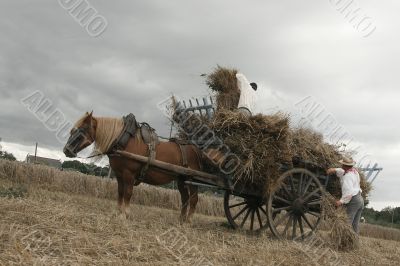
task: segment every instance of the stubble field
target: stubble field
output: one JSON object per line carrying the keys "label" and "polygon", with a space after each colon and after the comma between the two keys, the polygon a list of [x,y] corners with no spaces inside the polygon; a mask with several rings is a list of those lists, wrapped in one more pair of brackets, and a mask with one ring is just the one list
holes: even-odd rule
{"label": "stubble field", "polygon": [[325,231],[321,231],[314,242],[275,241],[268,230],[258,235],[250,235],[243,232],[229,229],[223,216],[221,199],[204,195],[200,198],[199,211],[195,216],[192,224],[180,226],[178,222],[179,195],[174,191],[144,186],[137,187],[128,219],[121,218],[117,212],[115,199],[116,191],[115,181],[73,173],[63,172],[41,166],[36,166],[0,161],[0,265],[142,265],[314,265],[397,265],[400,261],[400,231],[368,225],[363,225],[362,234],[371,237],[361,237],[361,244],[358,250],[347,252],[332,250],[324,240]]}

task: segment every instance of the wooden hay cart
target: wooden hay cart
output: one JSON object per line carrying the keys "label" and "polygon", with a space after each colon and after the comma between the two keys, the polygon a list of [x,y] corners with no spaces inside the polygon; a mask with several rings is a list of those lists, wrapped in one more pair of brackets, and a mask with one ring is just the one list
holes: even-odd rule
{"label": "wooden hay cart", "polygon": [[[224,191],[224,208],[226,217],[230,226],[235,229],[257,232],[269,227],[273,234],[279,239],[299,239],[304,238],[316,231],[323,218],[324,210],[322,203],[322,197],[330,178],[325,174],[325,170],[309,162],[294,158],[292,166],[281,165],[281,174],[278,180],[278,186],[272,191],[265,193],[262,187],[250,184],[234,183],[232,177],[220,173],[199,171],[154,160],[150,160],[150,167],[159,169],[190,177],[186,182],[188,184],[209,187]],[[213,101],[209,98],[203,98],[202,105],[196,98],[194,106],[191,100],[188,104],[182,102],[178,103],[178,108],[187,112],[196,112],[203,116],[210,118],[214,112]],[[142,156],[122,151],[116,151],[121,155],[143,163],[149,162],[149,158]],[[377,168],[371,171],[382,170]]]}

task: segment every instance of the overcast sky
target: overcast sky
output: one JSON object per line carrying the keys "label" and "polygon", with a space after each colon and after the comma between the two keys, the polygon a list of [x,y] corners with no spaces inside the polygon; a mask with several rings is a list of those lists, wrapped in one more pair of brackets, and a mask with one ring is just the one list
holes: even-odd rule
{"label": "overcast sky", "polygon": [[[11,151],[21,159],[34,151],[34,143],[39,141],[40,155],[63,159],[62,145],[51,131],[20,102],[37,90],[52,103],[50,111],[60,109],[68,121],[74,122],[86,111],[94,110],[94,115],[120,117],[132,111],[138,120],[150,123],[162,135],[168,135],[169,125],[155,105],[172,93],[182,98],[206,95],[208,91],[201,74],[210,72],[217,65],[237,67],[251,80],[259,83],[257,110],[266,113],[280,109],[297,116],[295,104],[308,96],[312,96],[363,148],[384,170],[375,182],[371,205],[378,208],[388,205],[400,206],[398,167],[400,152],[400,129],[397,116],[400,112],[400,97],[398,71],[400,39],[398,34],[400,1],[356,1],[345,11],[338,11],[346,1],[336,7],[334,0],[282,1],[237,1],[227,0],[185,1],[181,0],[135,1],[88,1],[107,22],[106,30],[95,38],[59,3],[68,1],[44,1],[2,0],[0,4],[0,134],[3,149]],[[357,9],[358,16],[352,20],[353,13],[346,17],[346,12]],[[363,23],[359,25],[357,21],[363,18]]]}

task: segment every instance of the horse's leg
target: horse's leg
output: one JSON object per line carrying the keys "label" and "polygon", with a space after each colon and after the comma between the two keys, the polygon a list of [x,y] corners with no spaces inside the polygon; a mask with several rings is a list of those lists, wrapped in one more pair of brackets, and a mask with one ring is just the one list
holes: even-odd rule
{"label": "horse's leg", "polygon": [[180,178],[178,180],[178,189],[180,193],[181,197],[181,201],[182,205],[181,208],[180,223],[182,224],[187,221],[187,212],[189,201],[189,192],[187,187],[184,183],[184,180]]}
{"label": "horse's leg", "polygon": [[124,213],[124,204],[123,200],[124,192],[124,182],[122,177],[117,175],[116,178],[117,178],[118,188],[118,208],[121,214]]}
{"label": "horse's leg", "polygon": [[198,187],[193,185],[190,185],[189,188],[190,197],[189,200],[190,207],[187,220],[188,220],[189,224],[191,221],[191,219],[196,209],[196,208],[198,201]]}
{"label": "horse's leg", "polygon": [[135,179],[135,175],[134,175],[129,171],[125,171],[123,175],[124,189],[123,195],[124,201],[124,213],[127,218],[130,212],[129,208],[130,202],[132,195],[133,191],[133,187]]}

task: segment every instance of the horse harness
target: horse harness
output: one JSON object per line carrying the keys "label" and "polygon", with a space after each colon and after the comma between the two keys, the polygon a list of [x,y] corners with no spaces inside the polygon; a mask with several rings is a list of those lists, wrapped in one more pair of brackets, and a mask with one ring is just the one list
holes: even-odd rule
{"label": "horse harness", "polygon": [[[120,135],[114,142],[111,146],[110,151],[119,150],[124,150],[129,142],[130,138],[134,137],[139,129],[143,141],[148,147],[147,155],[148,159],[147,163],[143,165],[140,171],[139,177],[136,178],[137,180],[134,185],[139,185],[144,179],[150,167],[150,162],[156,158],[156,148],[159,143],[158,136],[153,128],[147,123],[138,123],[134,115],[133,114],[129,114],[123,117],[124,127]],[[189,143],[185,142],[175,139],[170,139],[170,141],[176,143],[180,150],[182,157],[182,167],[188,167],[188,159],[186,147]],[[200,163],[201,161],[201,156],[197,150],[198,149],[194,149],[197,155]],[[199,167],[202,168],[201,162]]]}
{"label": "horse harness", "polygon": [[[187,150],[186,149],[187,146],[193,146],[193,144],[188,141],[176,139],[177,138],[172,138],[168,140],[171,142],[173,142],[178,145],[179,148],[182,156],[182,166],[187,168],[188,166]],[[198,159],[199,165],[201,172],[203,169],[203,167],[201,163],[202,161],[202,157],[201,153],[198,149],[194,149],[195,152]]]}
{"label": "horse harness", "polygon": [[156,147],[159,143],[157,133],[156,135],[155,131],[149,124],[145,123],[141,123],[140,126],[140,131],[142,138],[144,142],[148,147],[148,151],[147,155],[148,159],[147,163],[141,168],[140,174],[138,178],[136,179],[140,182],[139,183],[143,181],[147,173],[150,166],[150,162],[156,158]]}

